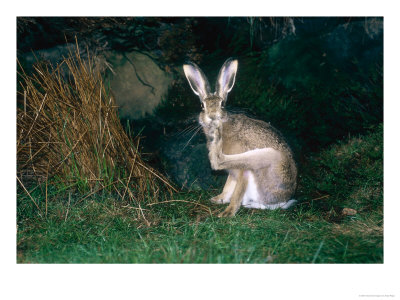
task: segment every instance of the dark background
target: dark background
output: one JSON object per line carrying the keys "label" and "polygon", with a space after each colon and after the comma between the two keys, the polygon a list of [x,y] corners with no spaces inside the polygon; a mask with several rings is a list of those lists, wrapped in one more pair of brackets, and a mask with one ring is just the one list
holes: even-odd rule
{"label": "dark background", "polygon": [[143,118],[128,121],[129,117],[123,117],[122,122],[129,131],[143,136],[142,145],[145,156],[150,163],[167,173],[180,186],[205,188],[218,181],[209,168],[204,138],[200,132],[191,139],[192,132],[185,133],[185,128],[196,125],[196,116],[200,110],[200,105],[183,76],[182,64],[189,59],[200,65],[212,84],[224,60],[232,56],[239,60],[239,70],[235,86],[228,99],[229,110],[243,113],[270,122],[282,132],[294,150],[300,169],[305,163],[306,157],[347,136],[365,133],[383,122],[383,18],[377,17],[305,17],[187,17],[73,18],[61,17],[31,18],[17,18],[17,56],[27,70],[31,70],[31,65],[27,57],[33,52],[41,51],[40,59],[45,58],[56,64],[50,50],[75,41],[76,36],[79,47],[99,56],[104,52],[123,53],[138,51],[147,55],[165,72],[173,78],[168,93],[154,111]]}

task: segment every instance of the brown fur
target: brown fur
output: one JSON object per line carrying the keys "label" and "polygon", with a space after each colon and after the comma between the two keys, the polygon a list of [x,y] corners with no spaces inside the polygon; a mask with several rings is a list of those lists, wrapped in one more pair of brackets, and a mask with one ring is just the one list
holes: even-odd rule
{"label": "brown fur", "polygon": [[240,207],[249,182],[249,173],[254,177],[261,205],[285,204],[294,193],[296,188],[297,170],[292,151],[279,131],[268,123],[250,118],[241,114],[228,114],[222,105],[226,102],[227,94],[233,87],[237,66],[237,61],[227,60],[221,69],[217,83],[217,91],[211,94],[208,82],[201,70],[194,64],[184,66],[185,73],[194,92],[199,96],[204,110],[199,114],[199,122],[203,127],[207,140],[210,162],[213,169],[220,170],[227,170],[229,174],[223,192],[210,200],[216,203],[231,203],[220,216],[233,216]]}

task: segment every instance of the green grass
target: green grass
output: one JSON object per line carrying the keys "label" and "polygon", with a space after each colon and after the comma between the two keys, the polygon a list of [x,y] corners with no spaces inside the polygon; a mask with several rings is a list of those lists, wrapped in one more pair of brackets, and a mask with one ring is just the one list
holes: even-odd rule
{"label": "green grass", "polygon": [[[354,138],[332,146],[307,160],[302,170],[297,197],[301,203],[289,211],[268,211],[241,209],[235,218],[220,219],[215,216],[225,206],[211,205],[207,200],[218,191],[189,192],[176,195],[169,202],[143,207],[149,226],[144,223],[134,204],[124,203],[106,193],[79,201],[83,195],[60,193],[49,193],[47,217],[45,213],[45,197],[41,186],[30,193],[42,210],[41,215],[28,196],[21,192],[18,197],[17,210],[17,262],[22,263],[383,263],[383,220],[382,125],[364,137]],[[342,214],[343,207],[357,210],[356,214],[352,216]]]}
{"label": "green grass", "polygon": [[47,219],[33,218],[19,220],[18,232],[18,262],[43,263],[189,263],[323,263],[352,263],[382,262],[382,227],[378,225],[381,220],[377,215],[365,214],[355,217],[349,217],[339,224],[330,222],[316,209],[303,209],[301,205],[292,212],[270,211],[254,211],[242,209],[236,217],[231,219],[220,219],[210,216],[195,217],[191,211],[191,205],[179,204],[169,204],[168,208],[158,209],[157,213],[171,217],[168,221],[164,220],[149,227],[144,226],[138,227],[136,215],[132,210],[115,205],[111,200],[95,199],[70,209],[66,218],[66,205],[54,205]]}

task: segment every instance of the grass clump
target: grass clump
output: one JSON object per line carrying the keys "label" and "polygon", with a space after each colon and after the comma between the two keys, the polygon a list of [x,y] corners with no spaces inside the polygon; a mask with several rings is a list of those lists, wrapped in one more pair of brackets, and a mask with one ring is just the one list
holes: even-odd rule
{"label": "grass clump", "polygon": [[20,87],[18,95],[17,122],[17,179],[21,188],[17,191],[29,196],[39,210],[39,206],[31,195],[28,189],[36,184],[41,185],[40,190],[45,186],[45,202],[52,197],[48,193],[48,186],[55,185],[59,188],[57,192],[75,190],[82,194],[89,193],[89,195],[105,190],[116,193],[122,198],[138,203],[146,201],[157,202],[161,191],[174,189],[160,173],[153,169],[142,159],[139,148],[140,137],[129,137],[122,128],[114,99],[103,81],[102,74],[96,60],[87,53],[87,59],[82,58],[78,47],[56,67],[43,63],[37,63],[34,67],[34,74],[27,75],[19,64]]}

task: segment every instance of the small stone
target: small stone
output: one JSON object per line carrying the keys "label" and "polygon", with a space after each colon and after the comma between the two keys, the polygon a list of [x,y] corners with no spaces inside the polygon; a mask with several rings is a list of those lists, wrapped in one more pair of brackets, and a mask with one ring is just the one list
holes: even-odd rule
{"label": "small stone", "polygon": [[274,261],[274,257],[270,255],[268,255],[266,259],[266,262],[271,263]]}
{"label": "small stone", "polygon": [[342,213],[344,215],[352,216],[357,214],[357,211],[355,209],[347,208],[343,208]]}

